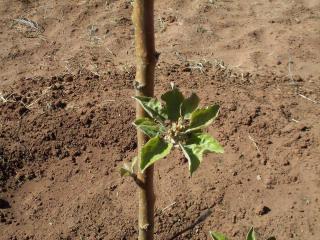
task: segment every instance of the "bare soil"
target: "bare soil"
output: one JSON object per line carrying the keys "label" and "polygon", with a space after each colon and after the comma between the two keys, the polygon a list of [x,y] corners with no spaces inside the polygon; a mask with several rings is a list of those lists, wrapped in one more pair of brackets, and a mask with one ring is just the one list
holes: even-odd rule
{"label": "bare soil", "polygon": [[[244,239],[247,230],[254,225],[261,240],[274,235],[279,240],[319,239],[320,230],[320,3],[316,0],[208,1],[165,0],[156,2],[155,18],[157,49],[161,54],[156,71],[156,95],[158,96],[174,82],[186,93],[196,92],[202,99],[202,105],[219,102],[222,113],[209,130],[225,147],[225,155],[210,154],[206,156],[200,169],[190,178],[185,158],[178,151],[156,164],[155,177],[156,199],[156,214],[155,239],[168,239],[191,224],[209,208],[213,213],[202,223],[175,239],[209,240],[208,230],[217,230],[236,240]],[[129,161],[136,153],[136,132],[131,123],[135,118],[133,81],[135,76],[133,30],[130,16],[132,9],[130,1],[89,0],[85,1],[1,0],[0,5],[0,208],[0,240],[111,239],[137,239],[137,202],[136,187],[130,179],[121,179],[118,170],[124,161]]]}

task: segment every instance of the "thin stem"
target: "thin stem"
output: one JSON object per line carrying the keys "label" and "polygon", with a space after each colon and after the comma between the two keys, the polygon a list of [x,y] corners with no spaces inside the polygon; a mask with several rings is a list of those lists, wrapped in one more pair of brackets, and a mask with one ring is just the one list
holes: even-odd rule
{"label": "thin stem", "polygon": [[[134,5],[133,16],[132,16],[135,29],[136,63],[137,61],[135,85],[137,96],[147,96],[152,97],[154,92],[154,72],[157,58],[155,53],[154,30],[154,0],[135,0]],[[154,207],[155,199],[153,187],[153,167],[149,167],[144,173],[138,172],[137,177],[137,181],[139,181],[139,206],[139,240],[153,240],[154,226]],[[148,139],[139,129],[137,133],[138,141],[138,156],[140,156],[141,149]],[[148,115],[137,102],[136,111],[136,115],[137,119]],[[140,165],[140,157],[138,164]]]}

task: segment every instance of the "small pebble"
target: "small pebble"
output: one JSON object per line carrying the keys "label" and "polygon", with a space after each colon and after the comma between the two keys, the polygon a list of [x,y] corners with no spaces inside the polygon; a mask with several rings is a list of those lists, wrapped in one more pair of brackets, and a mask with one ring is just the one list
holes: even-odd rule
{"label": "small pebble", "polygon": [[264,205],[261,205],[257,207],[256,210],[256,214],[260,216],[268,214],[271,210],[270,208]]}

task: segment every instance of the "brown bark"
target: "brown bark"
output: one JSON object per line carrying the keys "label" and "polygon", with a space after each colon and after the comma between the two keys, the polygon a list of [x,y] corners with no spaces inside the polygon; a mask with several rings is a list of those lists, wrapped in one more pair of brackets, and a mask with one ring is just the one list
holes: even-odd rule
{"label": "brown bark", "polygon": [[[154,35],[154,0],[135,0],[134,5],[133,16],[132,16],[135,29],[136,62],[136,80],[135,84],[137,96],[148,96],[152,97],[154,92],[154,72],[156,63],[156,59]],[[144,173],[138,172],[137,179],[142,183],[139,187],[139,240],[153,240],[154,226],[154,207],[155,199],[153,187],[153,167],[149,167]],[[140,156],[141,149],[148,139],[139,129],[137,133],[138,141],[138,156]],[[139,104],[136,105],[136,117],[139,118],[147,116],[147,114]]]}

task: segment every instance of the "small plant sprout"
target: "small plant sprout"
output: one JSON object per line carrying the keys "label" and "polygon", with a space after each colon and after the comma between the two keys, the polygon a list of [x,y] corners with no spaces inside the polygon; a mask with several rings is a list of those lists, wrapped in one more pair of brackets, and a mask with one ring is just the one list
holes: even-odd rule
{"label": "small plant sprout", "polygon": [[129,164],[125,164],[121,169],[121,176],[125,175],[135,177],[135,165],[139,162],[140,171],[144,172],[149,167],[159,160],[167,156],[174,147],[180,148],[188,161],[191,176],[199,166],[202,161],[204,152],[224,153],[223,147],[210,135],[204,132],[204,129],[212,123],[219,113],[219,105],[214,105],[203,108],[199,107],[200,98],[193,92],[187,99],[176,86],[172,86],[172,89],[164,93],[161,97],[162,102],[154,98],[142,96],[135,96],[134,98],[150,116],[135,120],[133,124],[140,130],[150,138],[147,143],[143,146],[139,157],[141,161],[137,161],[137,157]]}
{"label": "small plant sprout", "polygon": [[[211,238],[213,239],[211,240],[229,240],[226,236],[218,232],[209,231],[211,232],[209,232]],[[253,227],[252,226],[247,234],[246,239],[247,240],[258,240],[256,236],[256,234]],[[266,240],[276,240],[276,238],[274,237],[270,237]]]}

